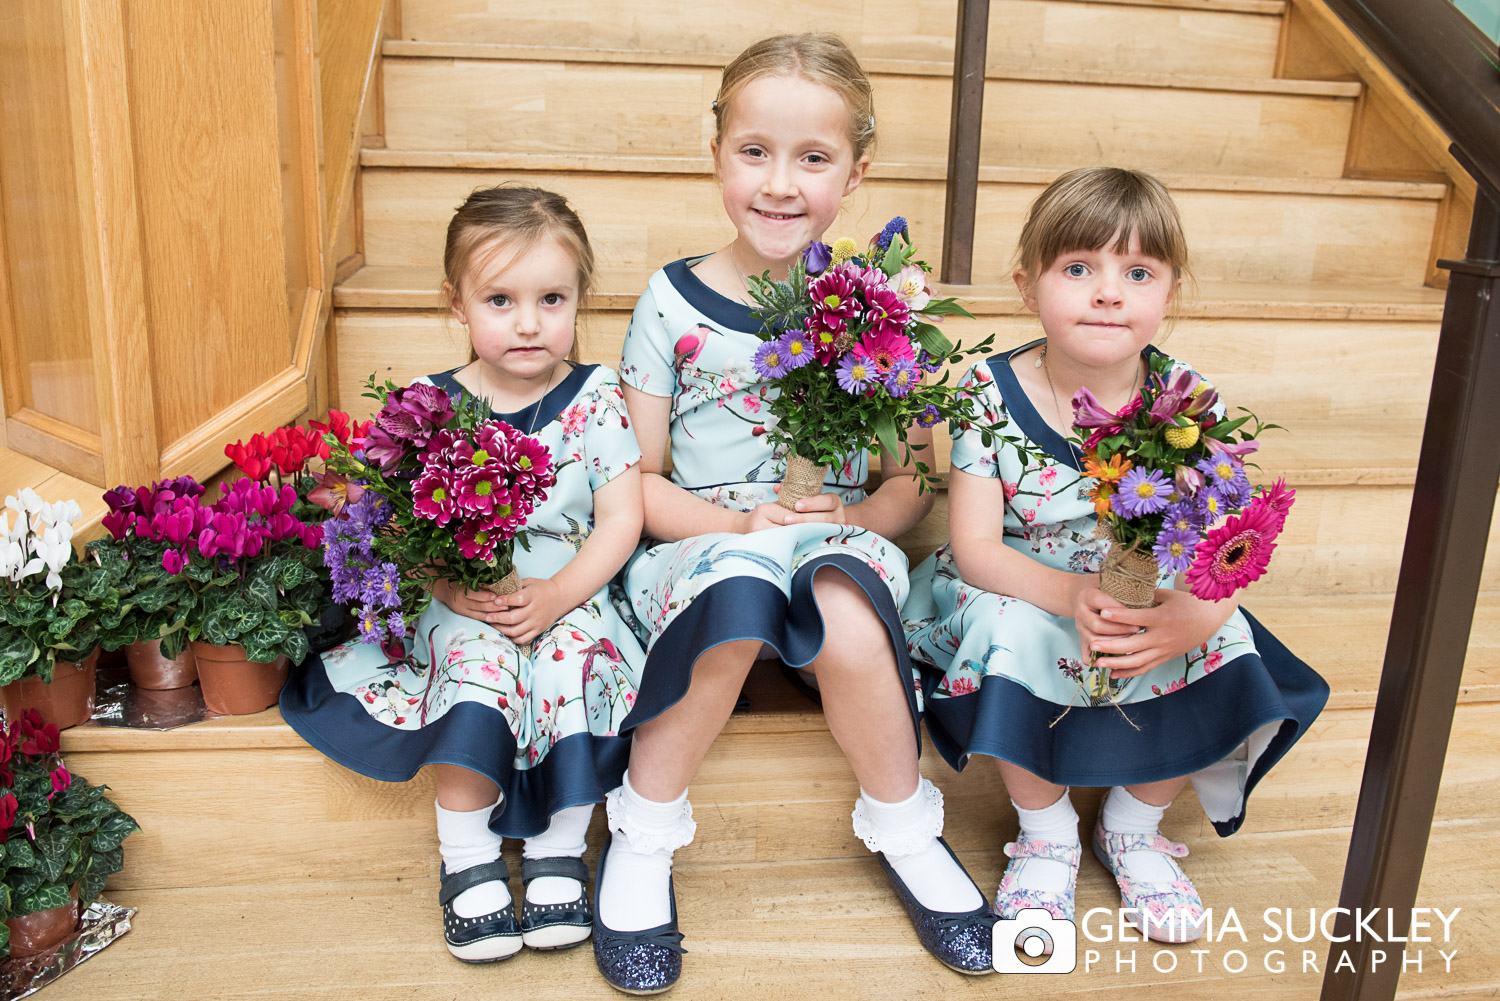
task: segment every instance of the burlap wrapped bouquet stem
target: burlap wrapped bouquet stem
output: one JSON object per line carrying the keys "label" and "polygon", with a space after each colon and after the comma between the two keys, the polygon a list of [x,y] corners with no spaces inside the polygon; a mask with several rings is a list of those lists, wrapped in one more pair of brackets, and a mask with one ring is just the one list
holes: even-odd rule
{"label": "burlap wrapped bouquet stem", "polygon": [[[485,589],[497,595],[506,596],[518,593],[522,590],[520,576],[513,565],[510,570],[500,579],[485,585]],[[525,656],[530,656],[531,644],[518,644],[519,651]]]}
{"label": "burlap wrapped bouquet stem", "polygon": [[1156,559],[1150,552],[1134,547],[1123,546],[1116,540],[1111,543],[1100,572],[1102,591],[1131,609],[1142,609],[1156,606],[1154,595],[1160,573]]}
{"label": "burlap wrapped bouquet stem", "polygon": [[788,457],[784,479],[778,498],[778,504],[788,510],[794,510],[798,500],[821,494],[828,469],[828,465],[819,465],[799,455],[793,454]]}

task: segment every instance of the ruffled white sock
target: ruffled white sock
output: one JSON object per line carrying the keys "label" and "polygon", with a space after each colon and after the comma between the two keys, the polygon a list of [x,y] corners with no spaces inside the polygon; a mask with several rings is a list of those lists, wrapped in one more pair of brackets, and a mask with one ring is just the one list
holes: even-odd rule
{"label": "ruffled white sock", "polygon": [[[547,830],[524,841],[523,855],[525,859],[560,857],[581,858],[586,848],[586,835],[595,804],[584,804],[561,810],[551,816]],[[583,889],[578,881],[561,876],[542,876],[526,884],[525,899],[534,904],[556,904],[579,900]]]}
{"label": "ruffled white sock", "polygon": [[930,910],[946,912],[967,912],[984,905],[984,899],[964,870],[938,840],[943,828],[942,792],[923,778],[914,793],[902,802],[889,803],[876,800],[862,789],[853,814],[855,832],[871,850],[881,852],[917,900]]}
{"label": "ruffled white sock", "polygon": [[[445,809],[435,801],[439,849],[446,871],[451,874],[485,863],[494,861],[500,857],[502,838],[489,829],[489,819],[499,800],[494,805],[471,811],[456,811]],[[469,918],[482,916],[501,909],[511,902],[508,885],[495,879],[470,888],[453,899],[452,906],[459,917]]]}
{"label": "ruffled white sock", "polygon": [[615,931],[638,931],[663,925],[671,919],[669,886],[673,852],[691,842],[696,829],[686,791],[670,802],[647,800],[632,788],[627,770],[621,786],[607,794],[606,806],[611,838],[596,904],[602,924]]}
{"label": "ruffled white sock", "polygon": [[[1024,809],[1012,801],[1020,821],[1021,834],[1031,840],[1053,842],[1068,845],[1080,845],[1079,818],[1071,803],[1069,790],[1065,789],[1056,803],[1037,810]],[[1070,866],[1052,859],[1029,857],[1011,863],[1014,878],[1020,888],[1066,893],[1071,873]]]}
{"label": "ruffled white sock", "polygon": [[[1112,787],[1104,801],[1101,819],[1104,830],[1113,833],[1154,835],[1159,833],[1159,826],[1168,805],[1157,806],[1143,802],[1134,796],[1123,786]],[[1142,882],[1169,882],[1177,878],[1174,870],[1161,853],[1152,851],[1128,851],[1122,859],[1134,878]]]}

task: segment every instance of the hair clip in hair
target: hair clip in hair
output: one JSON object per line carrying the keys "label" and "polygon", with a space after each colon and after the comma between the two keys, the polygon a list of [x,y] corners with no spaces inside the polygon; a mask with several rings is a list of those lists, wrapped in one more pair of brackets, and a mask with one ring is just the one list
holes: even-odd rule
{"label": "hair clip in hair", "polygon": [[711,111],[715,113],[719,110],[719,103],[716,99],[711,102]]}

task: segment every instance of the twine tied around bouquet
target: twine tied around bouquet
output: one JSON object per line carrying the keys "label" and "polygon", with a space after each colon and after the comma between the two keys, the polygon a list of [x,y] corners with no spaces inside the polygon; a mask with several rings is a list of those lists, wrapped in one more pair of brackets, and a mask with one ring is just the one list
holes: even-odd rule
{"label": "twine tied around bouquet", "polygon": [[[1095,529],[1096,537],[1111,539],[1100,573],[1100,589],[1126,607],[1134,609],[1150,608],[1157,604],[1154,597],[1160,571],[1156,559],[1150,552],[1139,548],[1139,540],[1127,546],[1122,546],[1102,520]],[[1107,698],[1135,730],[1140,729],[1108,692],[1108,672],[1098,667],[1099,653],[1092,652],[1087,666],[1097,681],[1096,690],[1090,690],[1082,678],[1077,686],[1093,698]],[[1049,725],[1054,726],[1072,710],[1070,706]]]}
{"label": "twine tied around bouquet", "polygon": [[[521,580],[517,571],[513,565],[511,569],[500,579],[484,585],[485,589],[497,595],[506,596],[518,593],[522,590]],[[518,648],[522,656],[530,657],[532,643],[518,644]]]}
{"label": "twine tied around bouquet", "polygon": [[828,466],[816,464],[800,455],[790,454],[787,459],[785,475],[777,503],[785,509],[794,511],[797,501],[821,494]]}

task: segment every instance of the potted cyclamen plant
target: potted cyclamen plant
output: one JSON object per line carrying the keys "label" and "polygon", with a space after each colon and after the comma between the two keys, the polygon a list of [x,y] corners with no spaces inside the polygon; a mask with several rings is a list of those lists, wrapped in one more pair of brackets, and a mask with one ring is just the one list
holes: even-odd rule
{"label": "potted cyclamen plant", "polygon": [[23,956],[42,952],[65,940],[76,928],[79,915],[103,890],[108,876],[123,869],[123,840],[140,827],[103,794],[105,789],[69,772],[61,760],[59,728],[29,709],[0,730],[0,785],[6,789],[0,800],[0,954]]}
{"label": "potted cyclamen plant", "polygon": [[39,709],[60,726],[72,726],[86,721],[92,714],[100,616],[119,608],[113,571],[93,560],[80,561],[72,546],[75,521],[82,515],[76,500],[47,503],[28,487],[17,496],[7,496],[0,517],[0,652],[0,705],[11,720],[27,709]]}
{"label": "potted cyclamen plant", "polygon": [[99,616],[100,642],[105,651],[124,648],[132,682],[140,688],[160,690],[188,687],[197,680],[196,662],[188,643],[185,625],[194,597],[185,579],[169,568],[166,553],[183,544],[197,523],[198,499],[206,489],[189,476],[136,488],[121,485],[103,495],[110,512],[101,520],[109,536],[88,544],[87,556],[113,572],[120,601],[118,610]]}
{"label": "potted cyclamen plant", "polygon": [[192,596],[185,624],[197,664],[204,702],[214,712],[241,714],[257,712],[275,703],[291,661],[301,661],[310,650],[304,627],[319,619],[328,602],[321,557],[321,527],[305,523],[291,512],[298,499],[292,485],[263,486],[249,479],[236,480],[211,507],[194,498],[195,510],[181,504],[169,517],[179,517],[185,533],[180,548],[168,549],[162,559],[167,570],[182,575]]}

